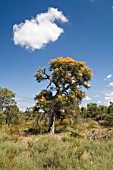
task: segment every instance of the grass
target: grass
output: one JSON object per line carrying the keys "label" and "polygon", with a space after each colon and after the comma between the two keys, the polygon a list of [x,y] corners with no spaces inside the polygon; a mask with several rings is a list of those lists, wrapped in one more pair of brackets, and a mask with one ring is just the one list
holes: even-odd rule
{"label": "grass", "polygon": [[8,135],[4,130],[0,130],[0,170],[109,170],[113,169],[113,140],[111,139],[106,141],[96,140],[89,140],[84,138],[76,137],[71,137],[68,135],[64,134],[54,135],[55,136],[49,135],[41,135],[24,136]]}

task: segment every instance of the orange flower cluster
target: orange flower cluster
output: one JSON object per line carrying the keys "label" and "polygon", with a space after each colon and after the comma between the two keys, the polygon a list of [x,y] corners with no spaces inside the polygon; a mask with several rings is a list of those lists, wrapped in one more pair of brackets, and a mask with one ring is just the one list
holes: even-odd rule
{"label": "orange flower cluster", "polygon": [[59,87],[56,87],[55,90],[58,91],[59,89]]}
{"label": "orange flower cluster", "polygon": [[78,74],[81,78],[83,75],[82,73],[78,73]]}
{"label": "orange flower cluster", "polygon": [[86,64],[86,62],[78,62],[75,60],[69,57],[66,58],[60,57],[56,59],[52,59],[51,62],[52,63],[59,62],[63,63],[61,62],[66,63],[71,63],[71,65],[74,65],[75,62],[76,64],[76,62],[83,66],[87,65]]}
{"label": "orange flower cluster", "polygon": [[75,95],[73,95],[70,97],[74,99],[75,97]]}
{"label": "orange flower cluster", "polygon": [[45,99],[43,95],[39,100],[39,102],[43,102]]}
{"label": "orange flower cluster", "polygon": [[58,95],[58,99],[62,99],[62,96],[60,95]]}
{"label": "orange flower cluster", "polygon": [[68,57],[67,58],[59,57],[59,58],[51,60],[51,63],[59,62],[63,63],[62,62],[70,63],[74,63],[77,62],[73,59]]}
{"label": "orange flower cluster", "polygon": [[78,90],[75,90],[74,93],[78,93]]}
{"label": "orange flower cluster", "polygon": [[55,71],[58,71],[60,69],[56,68]]}
{"label": "orange flower cluster", "polygon": [[85,97],[86,97],[86,93],[84,92],[82,92],[82,96]]}
{"label": "orange flower cluster", "polygon": [[86,62],[78,62],[83,66],[85,66]]}

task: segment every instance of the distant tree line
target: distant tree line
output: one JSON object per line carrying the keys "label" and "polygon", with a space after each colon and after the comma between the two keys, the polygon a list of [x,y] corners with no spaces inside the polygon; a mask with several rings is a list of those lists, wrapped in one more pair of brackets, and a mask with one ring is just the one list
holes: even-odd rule
{"label": "distant tree line", "polygon": [[[30,122],[31,123],[31,127],[29,128],[29,132],[43,133],[48,132],[49,119],[49,115],[47,113],[40,109],[36,111],[34,111],[34,106],[33,108],[29,107],[28,106],[24,112],[20,111],[15,100],[15,93],[14,93],[10,90],[6,88],[0,88],[0,124],[1,126],[6,125],[8,126],[13,125],[25,124]],[[110,102],[110,106],[98,105],[95,103],[91,103],[87,104],[87,107],[80,107],[76,105],[74,114],[66,114],[63,112],[59,112],[59,116],[57,117],[56,118],[55,127],[55,131],[58,132],[65,132],[67,127],[71,126],[75,126],[78,119],[80,117],[84,119],[93,120],[98,121],[99,124],[105,126],[113,126],[113,102]]]}
{"label": "distant tree line", "polygon": [[95,104],[97,103],[91,103],[87,104],[87,107],[81,107],[80,110],[81,110],[80,113],[83,118],[89,118],[93,119],[97,121],[102,125],[111,126],[113,126],[113,101],[112,103],[111,101],[109,106],[99,105]]}
{"label": "distant tree line", "polygon": [[17,125],[22,123],[25,124],[31,121],[32,126],[29,130],[33,131],[37,130],[39,132],[49,132],[54,133],[54,129],[58,132],[65,131],[66,127],[75,125],[78,118],[79,117],[86,119],[93,119],[97,121],[102,125],[113,126],[113,102],[110,102],[109,106],[98,105],[95,103],[91,103],[87,104],[87,107],[78,107],[84,97],[87,96],[83,90],[86,88],[90,88],[89,82],[92,77],[92,73],[91,68],[88,67],[85,62],[79,62],[71,58],[67,57],[68,58],[59,57],[59,58],[51,60],[49,64],[49,70],[45,67],[39,67],[34,76],[36,77],[36,81],[39,83],[46,80],[47,84],[46,88],[45,88],[35,96],[36,103],[33,108],[27,108],[25,112],[20,111],[15,100],[15,93],[10,90],[6,88],[0,88],[0,125]]}

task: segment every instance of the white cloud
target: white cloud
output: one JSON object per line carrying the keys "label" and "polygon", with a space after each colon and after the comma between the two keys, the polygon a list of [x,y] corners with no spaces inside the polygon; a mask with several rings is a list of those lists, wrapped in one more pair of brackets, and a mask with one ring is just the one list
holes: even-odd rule
{"label": "white cloud", "polygon": [[92,98],[87,96],[83,99],[87,101],[88,101],[92,99]]}
{"label": "white cloud", "polygon": [[31,107],[34,106],[35,102],[33,97],[20,96],[16,96],[15,99],[16,103],[17,101],[17,106],[18,106],[20,110],[25,111],[27,107]]}
{"label": "white cloud", "polygon": [[105,93],[105,96],[109,97],[113,97],[113,91],[111,92]]}
{"label": "white cloud", "polygon": [[110,81],[109,86],[113,87],[113,82],[111,82]]}
{"label": "white cloud", "polygon": [[102,103],[100,102],[102,101],[98,101],[98,104]]}
{"label": "white cloud", "polygon": [[109,105],[110,101],[113,102],[113,90],[112,92],[106,93],[105,94],[105,100],[109,103],[106,105]]}
{"label": "white cloud", "polygon": [[20,45],[28,49],[34,50],[43,48],[44,46],[50,42],[55,42],[64,31],[62,28],[58,27],[58,26],[55,22],[55,20],[59,20],[64,23],[69,21],[68,20],[65,16],[64,16],[62,12],[55,8],[49,8],[47,12],[38,14],[37,15],[36,17],[30,20],[25,20],[25,22],[18,25],[16,23],[13,27],[14,38],[13,36],[14,44],[16,45]]}
{"label": "white cloud", "polygon": [[93,97],[98,98],[99,98],[99,95],[96,95]]}
{"label": "white cloud", "polygon": [[108,74],[104,80],[111,79],[112,78],[112,74],[109,74],[109,76]]}

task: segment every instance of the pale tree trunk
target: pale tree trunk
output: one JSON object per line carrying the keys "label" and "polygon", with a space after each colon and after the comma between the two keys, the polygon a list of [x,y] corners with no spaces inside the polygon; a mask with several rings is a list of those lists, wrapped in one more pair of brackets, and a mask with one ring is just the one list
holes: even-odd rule
{"label": "pale tree trunk", "polygon": [[55,116],[53,112],[50,116],[49,125],[48,132],[52,134],[54,134],[55,121]]}
{"label": "pale tree trunk", "polygon": [[50,110],[49,117],[50,115],[49,120],[49,125],[48,132],[52,134],[54,134],[55,120],[54,106],[54,102],[52,102],[50,106]]}

